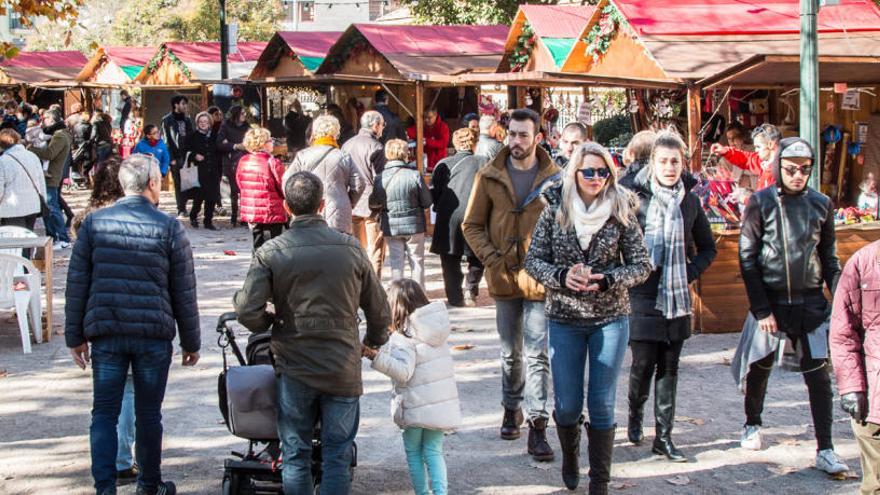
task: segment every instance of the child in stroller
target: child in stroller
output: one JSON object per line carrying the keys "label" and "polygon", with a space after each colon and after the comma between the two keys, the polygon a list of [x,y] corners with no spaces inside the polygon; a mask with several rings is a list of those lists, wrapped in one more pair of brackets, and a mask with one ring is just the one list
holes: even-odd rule
{"label": "child in stroller", "polygon": [[[275,379],[270,348],[271,331],[249,336],[244,356],[235,340],[235,333],[229,325],[237,319],[236,312],[222,314],[217,323],[218,344],[222,351],[223,369],[218,380],[219,406],[228,429],[233,435],[249,440],[246,453],[230,452],[235,457],[224,460],[223,495],[252,495],[268,493],[282,493],[282,463],[280,443],[277,436],[275,394]],[[312,446],[311,467],[315,492],[319,493],[321,478],[321,428],[318,422],[314,428]],[[239,366],[229,366],[227,360],[227,347],[231,350]],[[356,466],[357,448],[354,444],[351,471]]]}

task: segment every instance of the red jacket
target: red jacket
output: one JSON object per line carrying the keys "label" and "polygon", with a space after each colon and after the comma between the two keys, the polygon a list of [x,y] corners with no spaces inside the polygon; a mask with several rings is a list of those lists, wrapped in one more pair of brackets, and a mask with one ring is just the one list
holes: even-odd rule
{"label": "red jacket", "polygon": [[880,425],[880,241],[876,241],[857,251],[847,263],[840,278],[835,292],[829,340],[831,356],[840,396],[851,392],[867,392],[869,400],[868,422]]}
{"label": "red jacket", "polygon": [[288,216],[283,206],[284,198],[282,179],[285,169],[284,165],[277,159],[264,152],[245,154],[238,163],[236,175],[236,181],[240,190],[240,221],[248,223],[260,223],[267,224],[288,222]]}
{"label": "red jacket", "polygon": [[[442,159],[447,157],[447,148],[450,141],[450,132],[447,124],[438,118],[433,126],[428,126],[424,128],[425,146],[425,151],[428,161],[428,173],[432,172],[436,164]],[[407,130],[408,137],[412,140],[416,140],[416,128],[413,126]]]}
{"label": "red jacket", "polygon": [[728,151],[720,156],[730,163],[739,168],[747,171],[754,175],[758,176],[757,190],[763,189],[771,185],[775,184],[775,178],[772,169],[764,169],[761,159],[757,153],[745,151],[730,147],[728,147]]}

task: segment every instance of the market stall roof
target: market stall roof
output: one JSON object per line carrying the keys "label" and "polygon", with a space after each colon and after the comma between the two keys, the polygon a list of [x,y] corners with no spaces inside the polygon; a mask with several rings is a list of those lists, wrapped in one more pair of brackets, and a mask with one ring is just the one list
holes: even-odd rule
{"label": "market stall roof", "polygon": [[108,46],[98,48],[94,55],[89,59],[76,78],[79,81],[89,81],[94,82],[124,84],[131,83],[134,79],[156,52],[156,47],[136,47]]}
{"label": "market stall roof", "polygon": [[340,38],[341,32],[276,32],[259,57],[256,65],[247,79],[254,80],[267,80],[273,78],[313,74],[323,61],[333,44]]}
{"label": "market stall roof", "polygon": [[[221,76],[220,42],[167,42],[162,44],[134,80],[139,83],[150,84],[177,84],[196,83],[207,80],[219,80]],[[266,42],[237,42],[238,52],[228,56],[228,75],[230,79],[241,78],[249,75],[267,44]]]}
{"label": "market stall roof", "polygon": [[499,67],[500,71],[515,70],[558,70],[566,59],[577,38],[592,15],[594,7],[590,5],[543,5],[527,4],[520,6],[507,37],[504,56]]}
{"label": "market stall roof", "polygon": [[[668,80],[684,84],[717,74],[758,55],[785,55],[799,52],[799,21],[797,0],[772,0],[768,3],[759,3],[754,0],[685,0],[674,2],[652,2],[648,0],[602,0],[561,68],[566,72],[577,72],[613,77],[631,77]],[[819,55],[836,56],[880,55],[880,9],[869,0],[842,0],[840,5],[823,7],[819,19]],[[587,38],[595,40],[588,49]]]}
{"label": "market stall roof", "polygon": [[33,52],[21,52],[14,57],[3,60],[0,64],[0,84],[27,84],[54,81],[68,81],[73,80],[88,61],[79,51],[37,51]]}
{"label": "market stall roof", "polygon": [[[786,55],[758,55],[717,74],[699,81],[697,85],[705,89],[721,86],[735,86],[752,88],[777,86],[782,87],[798,86],[800,79],[800,58],[798,54]],[[845,81],[848,85],[876,85],[880,78],[880,54],[872,56],[819,56],[819,69],[820,84],[827,85]]]}
{"label": "market stall roof", "polygon": [[332,74],[337,76],[410,81],[427,81],[455,83],[460,74],[478,72],[494,72],[502,56],[508,28],[502,25],[484,26],[446,26],[354,24],[347,29],[333,46],[315,74]]}

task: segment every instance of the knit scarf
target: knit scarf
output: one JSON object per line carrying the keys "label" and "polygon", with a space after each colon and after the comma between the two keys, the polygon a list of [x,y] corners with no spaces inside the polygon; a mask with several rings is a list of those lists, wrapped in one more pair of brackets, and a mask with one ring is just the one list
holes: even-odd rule
{"label": "knit scarf", "polygon": [[314,139],[313,145],[317,146],[322,145],[330,146],[335,148],[339,148],[337,142],[335,138],[331,136],[325,136]]}
{"label": "knit scarf", "polygon": [[686,194],[681,180],[672,189],[662,186],[652,179],[649,186],[652,194],[646,217],[645,238],[652,264],[655,269],[663,267],[655,308],[662,313],[665,318],[670,319],[681,317],[691,313],[691,304],[687,279],[684,225],[680,205]]}
{"label": "knit scarf", "polygon": [[605,224],[611,215],[612,209],[611,201],[607,200],[603,195],[599,195],[588,208],[580,197],[576,196],[573,201],[572,218],[578,240],[579,245],[582,250],[587,250],[593,237]]}

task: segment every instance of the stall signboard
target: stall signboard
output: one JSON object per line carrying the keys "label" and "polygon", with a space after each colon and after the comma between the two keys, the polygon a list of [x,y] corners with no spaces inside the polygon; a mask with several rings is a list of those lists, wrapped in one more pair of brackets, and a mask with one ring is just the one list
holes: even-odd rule
{"label": "stall signboard", "polygon": [[841,109],[846,110],[860,110],[860,92],[856,89],[849,89],[844,93],[841,108]]}

